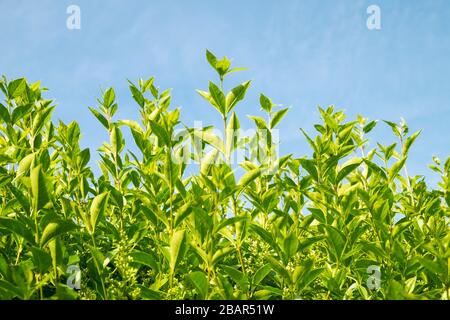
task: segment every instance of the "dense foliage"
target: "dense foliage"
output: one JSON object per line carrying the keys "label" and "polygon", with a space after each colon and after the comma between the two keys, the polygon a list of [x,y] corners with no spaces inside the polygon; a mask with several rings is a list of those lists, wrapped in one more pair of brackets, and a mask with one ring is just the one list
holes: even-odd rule
{"label": "dense foliage", "polygon": [[[250,116],[255,124],[255,135],[239,136],[240,122],[235,112],[251,83],[246,82],[225,93],[223,87],[224,77],[238,69],[230,69],[230,61],[207,52],[207,60],[218,73],[219,83],[210,82],[207,91],[197,91],[218,111],[223,123],[223,138],[212,127],[192,128],[181,125],[179,109],[170,109],[171,92],[158,90],[152,78],[129,86],[141,114],[140,122],[114,118],[118,107],[112,87],[104,92],[97,108],[89,108],[110,137],[99,149],[99,175],[89,166],[91,150],[79,147],[80,129],[78,123],[52,122],[53,101],[43,98],[40,83],[29,84],[24,78],[0,82],[4,98],[0,106],[0,299],[370,299],[449,299],[450,239],[448,220],[450,199],[450,157],[443,164],[435,156],[430,168],[442,177],[436,190],[427,185],[424,177],[407,175],[408,152],[419,133],[409,133],[406,123],[384,123],[392,128],[394,143],[369,145],[366,136],[378,123],[361,117],[346,122],[344,113],[333,108],[319,109],[323,121],[315,126],[315,138],[302,130],[298,136],[306,139],[312,149],[294,151],[308,156],[278,155],[277,140],[273,139],[276,127],[289,110],[275,105],[264,95],[259,96],[263,116]],[[130,130],[132,141],[125,141],[122,130]],[[237,167],[235,155],[243,150],[245,154]]]}

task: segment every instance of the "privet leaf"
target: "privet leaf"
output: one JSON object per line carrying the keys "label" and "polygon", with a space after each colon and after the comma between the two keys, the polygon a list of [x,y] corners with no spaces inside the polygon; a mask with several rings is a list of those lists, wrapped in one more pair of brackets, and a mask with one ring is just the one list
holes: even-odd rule
{"label": "privet leaf", "polygon": [[103,192],[95,197],[92,202],[90,208],[90,223],[92,228],[91,233],[95,233],[96,226],[99,220],[103,217],[104,213],[108,200],[109,196],[109,192]]}
{"label": "privet leaf", "polygon": [[44,207],[50,200],[50,195],[47,186],[47,180],[42,170],[40,164],[31,170],[30,180],[31,178],[31,192],[32,190],[34,208],[36,212]]}

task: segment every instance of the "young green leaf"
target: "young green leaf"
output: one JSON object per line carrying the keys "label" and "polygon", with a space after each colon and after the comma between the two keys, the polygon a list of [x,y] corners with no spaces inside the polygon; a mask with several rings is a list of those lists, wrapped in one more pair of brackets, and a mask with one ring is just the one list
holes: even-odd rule
{"label": "young green leaf", "polygon": [[407,158],[402,158],[402,159],[398,161],[390,168],[389,173],[389,181],[391,181],[392,182],[398,174],[403,166],[405,165],[406,161]]}
{"label": "young green leaf", "polygon": [[113,88],[111,87],[104,93],[103,100],[103,106],[107,109],[109,109],[114,102],[115,100],[115,93]]}
{"label": "young green leaf", "polygon": [[262,109],[268,113],[270,113],[272,110],[273,104],[271,100],[269,98],[262,94],[260,94],[260,105]]}
{"label": "young green leaf", "polygon": [[286,108],[281,110],[280,110],[274,113],[274,114],[271,120],[270,124],[270,128],[272,129],[281,121],[288,111],[290,109]]}
{"label": "young green leaf", "polygon": [[106,129],[109,129],[109,124],[107,119],[100,113],[96,110],[90,107],[89,108],[89,109],[91,112],[99,121]]}
{"label": "young green leaf", "polygon": [[336,183],[338,183],[344,179],[346,177],[352,172],[359,167],[362,162],[362,159],[356,158],[352,158],[343,165],[341,169],[337,172]]}
{"label": "young green leaf", "polygon": [[261,169],[259,168],[257,168],[245,173],[240,179],[238,183],[239,186],[244,187],[248,186],[249,182],[250,183],[261,175]]}
{"label": "young green leaf", "polygon": [[13,80],[8,84],[8,93],[10,98],[13,99],[19,97],[25,90],[27,85],[26,80],[27,79],[21,78]]}
{"label": "young green leaf", "polygon": [[244,82],[246,83],[241,84],[234,88],[227,94],[226,99],[226,112],[227,114],[235,107],[238,102],[242,100],[245,96],[246,92],[250,85],[251,81]]}
{"label": "young green leaf", "polygon": [[227,113],[226,110],[226,106],[225,97],[221,89],[216,86],[212,81],[210,81],[209,86],[209,92],[214,104],[219,111],[224,117]]}
{"label": "young green leaf", "polygon": [[229,121],[227,125],[226,132],[226,156],[228,160],[233,150],[237,148],[239,137],[239,132],[240,124],[235,112],[233,112]]}
{"label": "young green leaf", "polygon": [[402,156],[405,157],[408,155],[409,150],[411,146],[419,135],[420,135],[421,131],[417,131],[419,132],[416,132],[406,139],[403,145],[402,150]]}
{"label": "young green leaf", "polygon": [[299,159],[300,162],[302,167],[309,173],[314,180],[318,181],[318,172],[315,165],[314,161],[309,159]]}
{"label": "young green leaf", "polygon": [[11,122],[10,115],[8,110],[4,105],[0,103],[0,120],[8,124]]}

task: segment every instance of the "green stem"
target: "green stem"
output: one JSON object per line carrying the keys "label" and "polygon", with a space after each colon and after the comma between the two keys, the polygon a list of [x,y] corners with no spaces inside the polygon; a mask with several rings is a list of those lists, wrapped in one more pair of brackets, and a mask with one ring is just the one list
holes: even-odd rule
{"label": "green stem", "polygon": [[169,234],[171,238],[173,234],[173,186],[172,171],[173,169],[172,165],[171,152],[171,148],[168,148],[167,161],[168,161],[169,171],[169,215],[170,213],[169,220]]}
{"label": "green stem", "polygon": [[[104,283],[103,276],[103,272],[101,272],[100,268],[96,259],[94,255],[93,257],[95,266],[99,275],[102,288],[104,296],[105,301],[107,297],[107,294]],[[96,242],[95,239],[94,234],[91,234],[91,238],[93,245],[94,249],[97,250]]]}
{"label": "green stem", "polygon": [[22,248],[22,239],[19,244],[19,249],[18,247],[15,263],[15,265],[18,265],[20,257],[22,250],[23,246]]}

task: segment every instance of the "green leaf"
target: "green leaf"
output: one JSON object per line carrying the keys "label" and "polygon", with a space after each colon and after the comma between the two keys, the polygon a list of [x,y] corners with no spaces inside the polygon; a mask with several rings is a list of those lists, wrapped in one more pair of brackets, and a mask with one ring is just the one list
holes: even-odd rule
{"label": "green leaf", "polygon": [[145,104],[145,99],[142,93],[134,84],[130,84],[130,86],[129,87],[132,94],[132,96],[141,108],[143,108]]}
{"label": "green leaf", "polygon": [[221,89],[219,89],[211,80],[209,83],[209,88],[210,96],[212,99],[216,107],[224,117],[226,114],[226,106],[225,97]]}
{"label": "green leaf", "polygon": [[22,222],[16,219],[3,217],[0,217],[0,229],[4,229],[3,232],[13,233],[23,238],[34,245],[35,242],[34,236],[31,230]]}
{"label": "green leaf", "polygon": [[214,131],[210,129],[208,130],[195,130],[193,131],[194,135],[195,136],[201,139],[201,142],[204,142],[210,145],[219,151],[223,154],[225,154],[224,145],[224,144],[221,138],[213,132]]}
{"label": "green leaf", "polygon": [[199,95],[201,96],[208,102],[217,109],[220,114],[224,115],[225,112],[217,105],[215,101],[212,97],[210,93],[202,90],[196,90]]}
{"label": "green leaf", "polygon": [[187,276],[196,289],[200,296],[199,298],[202,299],[206,299],[208,292],[209,285],[208,280],[204,272],[200,271],[196,271],[191,273]]}
{"label": "green leaf", "polygon": [[11,283],[5,280],[1,279],[0,280],[0,294],[2,289],[3,290],[7,292],[13,296],[11,298],[17,297],[21,299],[24,299],[24,294],[21,289],[17,287],[17,285]]}
{"label": "green leaf", "polygon": [[170,136],[166,129],[158,123],[155,121],[150,120],[151,128],[153,132],[163,144],[165,146],[169,146],[171,145],[171,141]]}
{"label": "green leaf", "polygon": [[8,85],[8,93],[10,98],[13,99],[18,97],[25,91],[26,87],[26,79],[22,78],[21,78],[11,81]]}
{"label": "green leaf", "polygon": [[3,255],[0,254],[0,275],[3,275],[4,278],[7,278],[8,276],[9,267],[7,262],[3,256]]}
{"label": "green leaf", "polygon": [[90,149],[88,148],[86,148],[82,150],[79,155],[79,164],[80,168],[84,168],[88,163],[90,159]]}
{"label": "green leaf", "polygon": [[439,263],[428,258],[422,257],[424,258],[419,258],[419,260],[420,264],[433,274],[440,275],[442,275],[446,273],[445,267],[441,266]]}
{"label": "green leaf", "polygon": [[132,120],[119,120],[118,123],[120,125],[124,125],[128,126],[131,130],[133,130],[138,133],[141,134],[143,133],[143,131],[141,127],[136,121]]}
{"label": "green leaf", "polygon": [[211,66],[215,69],[216,69],[217,59],[215,55],[208,50],[206,50],[206,56],[207,60]]}
{"label": "green leaf", "polygon": [[54,109],[54,107],[48,107],[43,110],[42,109],[34,119],[32,124],[33,134],[35,135],[39,134],[41,130],[44,126],[49,121],[51,114]]}
{"label": "green leaf", "polygon": [[112,151],[115,155],[119,155],[122,150],[123,150],[124,146],[124,142],[121,130],[120,130],[119,126],[115,125],[114,125],[111,131],[110,135],[110,139],[112,150]]}
{"label": "green leaf", "polygon": [[228,113],[234,108],[236,104],[244,98],[247,90],[250,85],[251,81],[248,81],[242,84],[241,84],[234,88],[227,94],[226,99],[226,113]]}
{"label": "green leaf", "polygon": [[343,235],[341,231],[340,231],[334,227],[330,226],[324,226],[326,227],[327,235],[327,240],[331,249],[332,249],[335,255],[336,260],[339,261],[345,249],[346,244],[346,240],[344,235]]}
{"label": "green leaf", "polygon": [[352,172],[359,167],[362,162],[362,159],[358,158],[352,158],[344,164],[340,170],[338,171],[336,179],[336,183],[338,183],[344,179],[346,177]]}
{"label": "green leaf", "polygon": [[146,287],[142,285],[138,285],[140,292],[141,297],[146,300],[160,300],[163,298],[164,294],[163,292],[151,289]]}
{"label": "green leaf", "polygon": [[[54,272],[55,271],[57,271],[58,266],[63,264],[64,262],[64,254],[63,250],[62,243],[59,238],[55,238],[48,242],[48,249],[49,249],[52,260],[52,264]],[[70,265],[70,263],[67,264]]]}
{"label": "green leaf", "polygon": [[230,247],[226,247],[216,250],[214,254],[211,262],[211,266],[214,266],[225,257],[229,254],[233,252],[235,252],[235,250],[233,247],[229,246]]}
{"label": "green leaf", "polygon": [[253,285],[259,285],[264,279],[272,270],[272,268],[270,264],[268,263],[264,265],[257,270],[253,277]]}
{"label": "green leaf", "polygon": [[248,282],[248,281],[245,275],[240,271],[233,267],[225,265],[221,265],[222,268],[228,276],[230,276],[231,279],[238,284],[242,284],[243,283]]}
{"label": "green leaf", "polygon": [[320,241],[324,239],[326,237],[322,236],[317,236],[313,237],[310,237],[303,239],[300,241],[298,246],[298,250],[304,251],[315,243]]}
{"label": "green leaf", "polygon": [[94,234],[96,226],[100,218],[104,216],[104,213],[109,196],[109,192],[103,192],[103,193],[96,196],[93,200],[90,207],[90,223],[92,230],[89,231]]}
{"label": "green leaf", "polygon": [[256,223],[251,223],[249,227],[251,231],[255,233],[271,247],[276,253],[280,253],[280,248],[276,242],[273,237],[269,232],[258,225],[254,224]]}
{"label": "green leaf", "polygon": [[224,57],[216,62],[216,70],[222,79],[227,73],[231,65],[231,61],[225,56]]}
{"label": "green leaf", "polygon": [[319,269],[310,270],[303,275],[299,284],[300,285],[302,289],[306,287],[312,282],[319,277],[321,273],[326,269],[324,268],[317,268]]}
{"label": "green leaf", "polygon": [[402,219],[396,223],[392,230],[392,237],[395,238],[403,233],[412,223],[412,221],[404,220]]}
{"label": "green leaf", "polygon": [[[192,203],[188,202],[186,204],[179,208],[175,218],[174,225],[174,227],[178,227],[181,223],[183,221],[192,213],[192,206],[191,208]],[[180,183],[178,184],[182,184],[182,183],[178,178],[177,181]]]}
{"label": "green leaf", "polygon": [[270,264],[275,271],[286,281],[289,283],[293,282],[292,281],[290,273],[289,273],[283,265],[273,257],[271,256],[267,256],[266,259]]}
{"label": "green leaf", "polygon": [[269,113],[272,111],[273,104],[271,100],[269,98],[262,94],[260,94],[260,104],[262,109]]}
{"label": "green leaf", "polygon": [[297,237],[294,233],[290,233],[283,241],[283,247],[284,251],[288,258],[289,257],[293,257],[297,251],[299,242]]}
{"label": "green leaf", "polygon": [[103,100],[103,106],[108,109],[114,103],[115,99],[115,93],[113,88],[111,87],[104,93]]}
{"label": "green leaf", "polygon": [[226,154],[227,158],[229,158],[231,154],[231,153],[237,146],[239,138],[239,133],[240,123],[234,111],[227,125],[226,132]]}
{"label": "green leaf", "polygon": [[402,158],[401,160],[396,162],[389,170],[389,181],[392,182],[398,174],[404,165],[406,161],[407,158]]}
{"label": "green leaf", "polygon": [[10,115],[8,110],[4,105],[0,103],[0,120],[8,124],[11,122]]}
{"label": "green leaf", "polygon": [[18,169],[16,175],[16,177],[20,177],[26,173],[30,168],[33,161],[35,157],[35,153],[31,153],[23,158],[19,163]]}
{"label": "green leaf", "polygon": [[[94,264],[98,270],[97,270],[99,274],[100,277],[102,272],[109,263],[110,261],[110,259],[105,257],[105,255],[98,249],[94,247],[90,246],[89,247],[89,251],[93,259]],[[97,280],[99,279],[94,279]]]}
{"label": "green leaf", "polygon": [[261,169],[259,168],[255,168],[257,169],[254,169],[245,173],[240,179],[238,183],[239,186],[244,187],[248,186],[250,183],[261,175]]}
{"label": "green leaf", "polygon": [[258,128],[258,129],[265,130],[269,131],[269,129],[265,121],[261,117],[255,116],[248,116],[248,118],[252,119],[255,123]]}
{"label": "green leaf", "polygon": [[247,68],[243,67],[237,67],[235,68],[229,69],[226,73],[226,75],[236,72],[241,71],[247,70]]}
{"label": "green leaf", "polygon": [[421,130],[417,132],[416,132],[406,139],[403,145],[402,150],[402,156],[405,158],[408,154],[409,150],[411,146],[419,135],[420,135],[421,131]]}
{"label": "green leaf", "polygon": [[30,250],[31,250],[34,264],[37,268],[38,272],[42,274],[46,273],[51,266],[52,264],[52,259],[50,255],[50,254],[39,248],[35,247],[31,247]]}
{"label": "green leaf", "polygon": [[25,115],[29,114],[31,110],[32,106],[31,104],[26,104],[28,105],[22,105],[17,107],[13,109],[11,117],[11,120],[12,124],[16,124],[17,122],[25,117]]}
{"label": "green leaf", "polygon": [[313,149],[315,153],[319,153],[318,150],[318,148],[315,143],[304,130],[300,128],[301,131],[307,140],[310,145]]}
{"label": "green leaf", "polygon": [[236,223],[246,219],[248,218],[245,216],[236,216],[234,217],[224,219],[218,224],[216,225],[214,229],[214,233],[220,232],[223,228],[227,227],[227,226],[236,224]]}
{"label": "green leaf", "polygon": [[170,268],[170,273],[173,274],[176,267],[181,259],[184,252],[185,248],[186,239],[185,230],[177,230],[173,235],[171,240],[170,243],[170,264],[169,262]]}
{"label": "green leaf", "polygon": [[67,222],[63,221],[58,221],[60,222],[50,222],[45,228],[41,236],[40,242],[40,246],[42,247],[46,245],[49,241],[56,237],[60,235],[68,232],[76,228],[76,226],[72,223]]}
{"label": "green leaf", "polygon": [[390,121],[385,121],[384,119],[384,122],[390,126],[392,130],[393,133],[398,137],[402,136],[401,135],[400,130],[397,124],[394,123]]}
{"label": "green leaf", "polygon": [[56,293],[54,297],[51,298],[55,298],[59,300],[76,300],[78,299],[78,295],[76,291],[70,287],[66,285],[59,283],[57,283],[56,286]]}
{"label": "green leaf", "polygon": [[368,160],[364,159],[364,163],[369,167],[371,171],[382,177],[384,179],[388,178],[387,177],[385,172],[383,168],[380,167],[374,163]]}
{"label": "green leaf", "polygon": [[151,268],[157,272],[161,271],[160,270],[157,260],[153,254],[146,253],[138,250],[134,250],[129,254],[132,259],[134,263],[137,263]]}
{"label": "green leaf", "polygon": [[299,161],[301,165],[309,174],[315,181],[318,181],[318,173],[314,161],[309,159],[299,159]]}
{"label": "green leaf", "polygon": [[270,123],[270,128],[273,129],[283,118],[288,111],[290,109],[286,108],[281,110],[280,110],[274,113],[274,114]]}
{"label": "green leaf", "polygon": [[101,114],[96,110],[90,107],[89,108],[89,109],[91,112],[99,121],[106,129],[109,129],[109,124],[107,119]]}
{"label": "green leaf", "polygon": [[44,207],[50,200],[49,192],[47,188],[46,178],[44,174],[41,169],[40,164],[31,170],[31,176],[30,174],[31,182],[31,192],[32,190],[34,208],[36,212]]}
{"label": "green leaf", "polygon": [[368,133],[373,130],[374,127],[376,126],[377,122],[378,121],[374,120],[372,121],[371,121],[363,127],[363,131],[364,133]]}
{"label": "green leaf", "polygon": [[219,152],[217,149],[213,149],[210,151],[201,159],[200,172],[202,175],[206,175],[208,174],[208,170],[215,164],[218,158]]}

